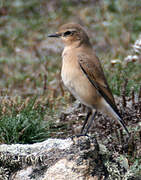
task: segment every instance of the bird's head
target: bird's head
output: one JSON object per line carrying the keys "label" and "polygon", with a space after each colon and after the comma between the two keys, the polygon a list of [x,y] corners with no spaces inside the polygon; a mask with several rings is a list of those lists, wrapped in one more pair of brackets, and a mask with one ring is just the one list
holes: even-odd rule
{"label": "bird's head", "polygon": [[78,25],[80,24],[72,23],[67,23],[69,24],[65,24],[60,27],[58,31],[59,32],[54,33],[56,34],[51,34],[47,36],[50,37],[54,37],[61,38],[65,45],[70,45],[74,44],[87,43],[89,44],[89,39],[86,33],[82,27],[83,26]]}

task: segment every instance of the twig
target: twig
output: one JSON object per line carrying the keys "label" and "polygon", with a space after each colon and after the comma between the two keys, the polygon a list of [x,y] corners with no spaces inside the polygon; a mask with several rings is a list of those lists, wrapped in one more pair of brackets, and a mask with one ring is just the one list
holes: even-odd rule
{"label": "twig", "polygon": [[43,84],[44,82],[43,87],[43,91],[44,93],[47,89],[47,75],[45,73],[44,78]]}
{"label": "twig", "polygon": [[135,104],[135,93],[133,88],[131,94],[132,106],[136,105]]}
{"label": "twig", "polygon": [[138,98],[138,103],[141,99],[141,85],[140,88]]}
{"label": "twig", "polygon": [[126,102],[126,88],[128,83],[128,79],[125,79],[122,90],[122,101],[123,107],[126,107],[127,103]]}

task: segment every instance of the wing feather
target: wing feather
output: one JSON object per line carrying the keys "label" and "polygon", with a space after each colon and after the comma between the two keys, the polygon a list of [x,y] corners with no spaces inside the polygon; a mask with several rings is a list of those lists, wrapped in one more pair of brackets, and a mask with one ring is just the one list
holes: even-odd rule
{"label": "wing feather", "polygon": [[98,58],[97,57],[93,55],[94,56],[90,56],[83,54],[79,55],[78,56],[78,62],[82,71],[83,71],[86,76],[92,85],[96,88],[99,93],[113,109],[116,112],[119,117],[121,117],[121,116],[116,106],[113,95],[112,94],[107,82],[103,71],[100,63]]}

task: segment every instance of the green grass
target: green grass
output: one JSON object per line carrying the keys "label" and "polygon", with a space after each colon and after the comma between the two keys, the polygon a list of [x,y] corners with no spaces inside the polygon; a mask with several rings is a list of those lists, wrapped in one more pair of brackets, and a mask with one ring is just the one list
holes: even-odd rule
{"label": "green grass", "polygon": [[[125,81],[128,81],[126,89],[126,95],[129,96],[132,89],[133,91],[133,88],[136,93],[140,91],[139,90],[141,84],[140,80],[141,76],[139,72],[140,72],[141,66],[140,62],[139,64],[138,64],[130,62],[126,66],[122,64],[116,64],[113,68],[112,65],[108,65],[112,68],[110,68],[110,72],[106,70],[106,75],[111,88],[113,93],[116,95],[120,96],[122,88],[123,84],[124,86]],[[138,73],[135,73],[136,72]]]}
{"label": "green grass", "polygon": [[3,142],[8,144],[15,143],[32,143],[42,141],[46,139],[51,136],[50,135],[51,131],[49,130],[53,123],[50,119],[47,119],[45,122],[45,116],[47,113],[47,109],[46,109],[39,105],[36,107],[34,107],[35,103],[35,98],[30,100],[24,109],[18,111],[16,107],[12,107],[11,105],[11,109],[10,113],[5,112],[4,114],[3,112],[4,110],[2,106],[0,108],[0,142]]}

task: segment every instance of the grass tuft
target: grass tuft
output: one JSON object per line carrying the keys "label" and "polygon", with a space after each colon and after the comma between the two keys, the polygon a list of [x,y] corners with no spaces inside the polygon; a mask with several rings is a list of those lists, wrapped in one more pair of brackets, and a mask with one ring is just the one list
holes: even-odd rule
{"label": "grass tuft", "polygon": [[36,107],[34,106],[36,101],[36,98],[30,100],[25,108],[19,111],[17,111],[16,107],[11,108],[11,113],[3,113],[4,110],[2,106],[0,106],[0,142],[3,142],[8,144],[15,143],[32,143],[42,141],[49,137],[50,135],[49,127],[53,124],[51,121],[45,121],[44,119],[46,114],[46,110],[42,107],[39,105]]}

